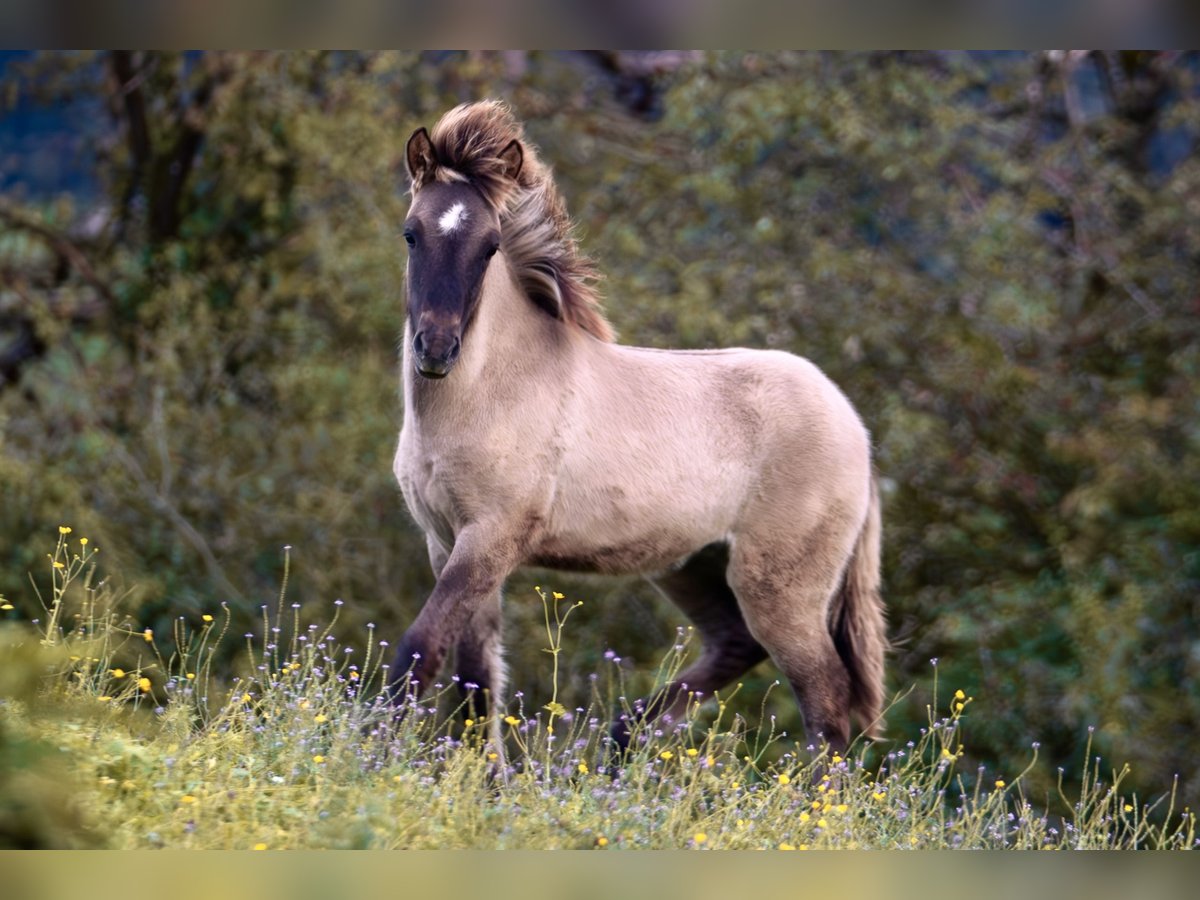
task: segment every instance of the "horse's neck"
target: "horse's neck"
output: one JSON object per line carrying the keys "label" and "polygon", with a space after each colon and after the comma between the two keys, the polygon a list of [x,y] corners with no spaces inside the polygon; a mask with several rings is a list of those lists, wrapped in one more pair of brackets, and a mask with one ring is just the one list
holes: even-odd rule
{"label": "horse's neck", "polygon": [[563,357],[571,351],[570,340],[555,339],[556,323],[539,310],[524,294],[503,257],[497,257],[486,273],[476,316],[464,338],[461,356],[446,379],[429,381],[415,373],[411,352],[411,335],[406,332],[404,351],[404,378],[406,414],[420,418],[451,416],[478,422],[503,413],[510,403],[528,395],[533,381],[541,383],[545,372],[558,370],[565,361]]}

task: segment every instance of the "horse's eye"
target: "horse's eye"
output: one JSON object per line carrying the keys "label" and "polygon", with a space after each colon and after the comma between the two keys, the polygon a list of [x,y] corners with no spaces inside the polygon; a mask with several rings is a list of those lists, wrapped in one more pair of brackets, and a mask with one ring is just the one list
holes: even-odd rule
{"label": "horse's eye", "polygon": [[487,258],[491,258],[497,252],[499,248],[499,244],[495,244],[490,247],[487,253]]}
{"label": "horse's eye", "polygon": [[415,246],[416,240],[415,235],[410,231],[405,231],[403,235],[404,239],[409,247],[411,248]]}

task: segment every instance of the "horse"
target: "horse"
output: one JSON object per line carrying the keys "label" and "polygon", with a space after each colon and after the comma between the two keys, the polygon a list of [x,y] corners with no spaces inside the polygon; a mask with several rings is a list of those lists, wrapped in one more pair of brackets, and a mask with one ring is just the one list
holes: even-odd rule
{"label": "horse", "polygon": [[[460,684],[478,688],[493,709],[503,709],[507,674],[502,651],[501,587],[521,565],[588,573],[645,576],[691,620],[703,642],[699,658],[658,694],[650,706],[675,718],[685,711],[690,697],[708,697],[769,656],[792,685],[808,734],[840,752],[849,746],[851,716],[873,737],[881,726],[886,628],[880,585],[881,512],[868,432],[846,396],[812,362],[784,352],[749,349],[659,350],[618,344],[602,310],[596,266],[580,249],[553,176],[508,106],[495,100],[460,105],[409,137],[404,155],[412,199],[404,226],[407,306],[402,349],[403,421],[393,468],[412,516],[425,534],[436,586],[397,646],[392,685],[427,687],[452,649]],[[502,753],[500,713],[491,717],[490,742]],[[612,737],[626,747],[631,729],[618,723]]]}

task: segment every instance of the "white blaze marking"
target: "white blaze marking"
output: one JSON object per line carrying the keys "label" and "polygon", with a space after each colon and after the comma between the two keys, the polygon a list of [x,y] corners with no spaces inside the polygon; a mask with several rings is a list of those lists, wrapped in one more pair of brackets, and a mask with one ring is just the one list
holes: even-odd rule
{"label": "white blaze marking", "polygon": [[449,207],[441,216],[438,221],[439,228],[442,234],[448,234],[454,231],[467,217],[466,211],[463,203],[459,202]]}

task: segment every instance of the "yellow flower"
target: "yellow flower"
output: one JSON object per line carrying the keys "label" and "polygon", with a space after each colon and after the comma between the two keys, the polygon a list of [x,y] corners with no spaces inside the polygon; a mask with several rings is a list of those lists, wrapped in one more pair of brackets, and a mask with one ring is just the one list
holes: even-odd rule
{"label": "yellow flower", "polygon": [[520,721],[516,716],[509,715],[504,718],[505,723],[513,727],[520,725]]}
{"label": "yellow flower", "polygon": [[553,599],[558,600],[564,599],[564,594],[560,593],[561,592],[553,591],[552,594]]}
{"label": "yellow flower", "polygon": [[949,759],[955,759],[955,754],[951,752],[948,748],[943,747],[941,753],[942,758]]}
{"label": "yellow flower", "polygon": [[319,754],[312,757],[312,761],[316,764],[322,764],[326,762],[326,757]]}
{"label": "yellow flower", "polygon": [[143,637],[146,642],[149,643],[153,641],[153,632],[151,628],[146,628],[143,633]]}
{"label": "yellow flower", "polygon": [[268,844],[261,842],[255,844],[252,849],[255,851],[266,851],[268,848]]}
{"label": "yellow flower", "polygon": [[828,828],[828,821],[824,818],[820,818],[817,822],[817,827],[824,829]]}
{"label": "yellow flower", "polygon": [[467,728],[471,728],[475,724],[473,719],[467,718],[464,722],[464,726]]}
{"label": "yellow flower", "polygon": [[821,800],[814,800],[811,804],[811,808],[815,810],[821,808],[822,804]]}
{"label": "yellow flower", "polygon": [[787,774],[780,774],[778,777],[778,783],[783,786],[790,784],[791,780]]}
{"label": "yellow flower", "polygon": [[779,844],[778,849],[782,851],[794,851],[796,848],[791,844],[787,842],[783,842]]}
{"label": "yellow flower", "polygon": [[872,794],[873,799],[877,801],[881,801],[886,798],[886,794],[881,791],[877,791]]}
{"label": "yellow flower", "polygon": [[8,611],[14,609],[14,607],[10,602],[4,601],[0,603],[0,610]]}
{"label": "yellow flower", "polygon": [[686,755],[690,758],[695,758],[698,754],[698,750],[694,748],[688,748],[686,751]]}
{"label": "yellow flower", "polygon": [[252,698],[249,693],[244,693],[241,697],[241,702],[246,703],[251,702]]}
{"label": "yellow flower", "polygon": [[180,802],[184,804],[192,804],[197,802],[197,798],[190,794],[185,794],[180,798]]}
{"label": "yellow flower", "polygon": [[809,850],[809,844],[802,843],[796,848],[800,851],[805,851]]}
{"label": "yellow flower", "polygon": [[585,762],[580,762],[577,767],[578,772],[585,775],[589,773],[589,768]]}
{"label": "yellow flower", "polygon": [[834,753],[831,759],[831,764],[836,765],[843,762],[843,757],[836,753]]}
{"label": "yellow flower", "polygon": [[352,681],[357,681],[360,677],[358,671],[350,671],[348,678]]}
{"label": "yellow flower", "polygon": [[498,759],[498,753],[494,752],[489,752],[487,755],[487,759],[490,761],[494,761]]}
{"label": "yellow flower", "polygon": [[101,702],[105,702],[110,701],[114,698],[108,695],[97,696],[97,701]]}
{"label": "yellow flower", "polygon": [[711,755],[706,757],[705,764],[706,762],[707,767],[711,768],[715,766],[715,758]]}
{"label": "yellow flower", "polygon": [[138,681],[138,687],[142,693],[148,693],[151,689],[152,685],[150,679],[146,677],[141,677]]}
{"label": "yellow flower", "polygon": [[954,711],[958,713],[962,712],[964,708],[964,702],[956,702],[954,705]]}
{"label": "yellow flower", "polygon": [[703,844],[708,840],[706,833],[702,832],[697,832],[699,833],[694,834],[693,839],[697,845]]}
{"label": "yellow flower", "polygon": [[186,673],[186,679],[189,680],[194,680],[196,676],[195,673],[194,673],[188,672],[190,673]]}
{"label": "yellow flower", "polygon": [[61,569],[65,568],[65,564],[61,561],[55,560],[53,563],[53,567],[56,569]]}
{"label": "yellow flower", "polygon": [[209,614],[203,614],[201,617],[203,622],[213,622],[213,616]]}
{"label": "yellow flower", "polygon": [[809,821],[811,817],[808,812],[801,812],[799,815],[799,821],[802,823]]}
{"label": "yellow flower", "polygon": [[998,789],[1002,789],[1006,786],[1006,782],[1002,779],[997,779],[995,782],[995,787]]}
{"label": "yellow flower", "polygon": [[85,546],[89,543],[89,539],[86,537],[81,537],[79,540],[81,545]]}
{"label": "yellow flower", "polygon": [[59,528],[59,533],[65,535],[71,533],[72,529],[70,526],[60,525]]}
{"label": "yellow flower", "polygon": [[731,788],[735,790],[736,790],[740,787],[740,783],[738,781],[735,781],[731,782]]}
{"label": "yellow flower", "polygon": [[954,698],[959,701],[965,700],[966,696],[964,692],[960,689],[955,691]]}
{"label": "yellow flower", "polygon": [[1124,811],[1128,813],[1134,811],[1134,806],[1128,803],[1123,806]]}
{"label": "yellow flower", "polygon": [[327,716],[319,713],[314,718],[315,723],[322,724],[328,721]]}
{"label": "yellow flower", "polygon": [[673,759],[674,755],[672,751],[665,750],[660,753],[660,758],[666,761]]}
{"label": "yellow flower", "polygon": [[119,679],[124,678],[126,674],[124,670],[119,668],[114,668],[116,669],[111,670],[111,674],[114,678]]}
{"label": "yellow flower", "polygon": [[596,841],[596,845],[599,847],[605,847],[608,843],[608,839],[603,836],[599,836]]}

